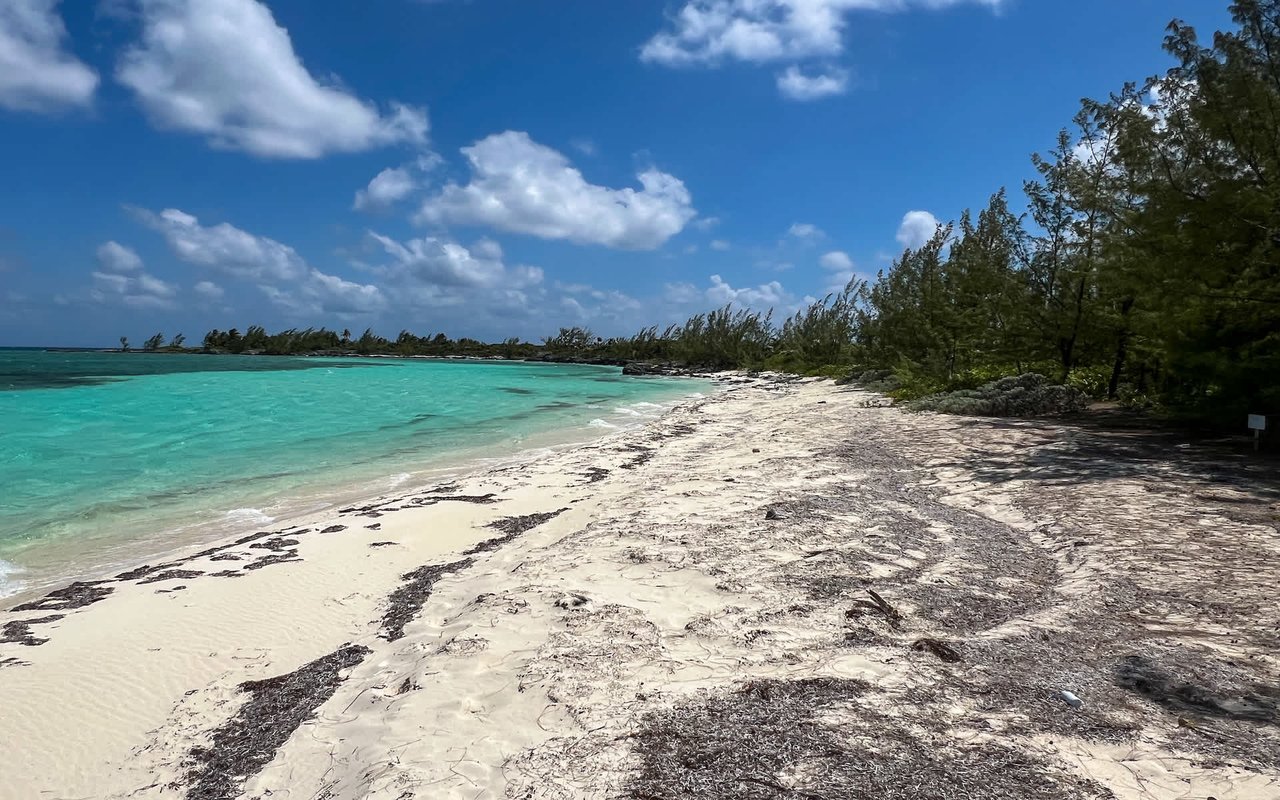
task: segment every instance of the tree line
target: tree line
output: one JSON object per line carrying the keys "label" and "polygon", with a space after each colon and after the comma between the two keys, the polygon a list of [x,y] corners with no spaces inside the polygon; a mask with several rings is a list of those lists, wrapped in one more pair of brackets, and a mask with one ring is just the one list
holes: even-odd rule
{"label": "tree line", "polygon": [[334,353],[658,361],[707,368],[770,368],[799,373],[840,375],[892,371],[903,397],[974,387],[1003,376],[1035,372],[1097,396],[1148,404],[1203,417],[1280,411],[1280,0],[1238,0],[1229,7],[1236,27],[1203,43],[1192,28],[1176,20],[1169,25],[1164,47],[1177,64],[1164,75],[1124,86],[1106,100],[1087,100],[1048,153],[1032,155],[1033,174],[1022,186],[1026,207],[1015,211],[1005,188],[994,191],[984,209],[963,211],[919,247],[908,248],[871,281],[857,281],[779,321],[770,313],[726,306],[665,328],[648,327],[629,337],[602,338],[581,327],[566,328],[536,344],[510,339],[497,344],[403,331],[392,341],[367,330],[361,335],[312,328],[269,334],[260,326],[207,333],[202,349],[213,352]]}

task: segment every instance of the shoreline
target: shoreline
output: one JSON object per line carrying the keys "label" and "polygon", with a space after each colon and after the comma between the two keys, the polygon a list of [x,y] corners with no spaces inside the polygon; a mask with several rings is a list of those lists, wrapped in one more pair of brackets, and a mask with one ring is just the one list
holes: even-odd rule
{"label": "shoreline", "polygon": [[1280,583],[1280,492],[1265,471],[1206,449],[1061,423],[907,415],[869,393],[820,380],[737,379],[728,390],[681,406],[642,428],[384,502],[348,506],[305,526],[298,523],[50,597],[26,611],[0,614],[1,797],[373,799],[875,796],[1159,800],[1272,798],[1280,791],[1280,713],[1272,696],[1236,687],[1280,687],[1280,664],[1266,587]]}
{"label": "shoreline", "polygon": [[[425,461],[396,462],[405,471],[360,478],[360,489],[342,489],[347,480],[336,483],[313,481],[299,484],[286,492],[258,498],[255,505],[224,509],[219,516],[188,524],[177,524],[186,514],[176,510],[159,523],[164,527],[134,538],[117,538],[110,534],[96,536],[91,549],[85,549],[76,542],[36,542],[33,549],[43,556],[36,564],[0,558],[0,591],[8,584],[11,590],[0,593],[0,612],[37,597],[55,587],[71,582],[100,580],[150,561],[171,561],[206,547],[233,540],[264,527],[300,527],[343,506],[395,501],[449,481],[542,458],[640,429],[657,421],[679,405],[696,400],[702,393],[693,392],[673,400],[646,404],[661,407],[660,415],[627,423],[595,425],[550,428],[534,432],[513,451],[507,451],[508,443],[502,442],[439,454]],[[707,381],[710,391],[721,391],[728,381],[737,379],[736,373],[708,373],[698,376]],[[406,476],[404,484],[373,492],[374,484]],[[254,512],[261,516],[257,521],[242,513],[236,521],[237,512]],[[263,509],[284,505],[281,513],[269,514]],[[81,566],[86,560],[98,563]],[[52,560],[49,553],[60,554]]]}

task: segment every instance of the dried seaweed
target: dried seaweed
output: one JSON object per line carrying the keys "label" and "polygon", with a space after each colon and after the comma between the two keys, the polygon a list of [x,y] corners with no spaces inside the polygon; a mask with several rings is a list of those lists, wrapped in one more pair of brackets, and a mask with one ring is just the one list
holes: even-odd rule
{"label": "dried seaweed", "polygon": [[49,639],[35,637],[32,633],[30,626],[51,623],[63,619],[64,615],[59,614],[42,617],[8,621],[0,630],[0,644],[9,643],[14,643],[26,646],[38,646],[46,643]]}
{"label": "dried seaweed", "polygon": [[321,530],[320,533],[323,534],[328,534],[337,533],[346,530],[348,526],[342,525],[332,525]]}
{"label": "dried seaweed", "polygon": [[643,717],[632,746],[641,767],[627,785],[627,795],[634,798],[704,798],[708,800],[761,800],[784,797],[830,800],[873,798],[880,800],[950,800],[979,797],[989,800],[1069,800],[1109,796],[1100,786],[1068,775],[1049,763],[998,743],[953,739],[938,717],[889,716],[859,702],[871,689],[864,681],[817,677],[813,679],[751,681],[738,691],[708,695]]}
{"label": "dried seaweed", "polygon": [[390,642],[402,638],[405,625],[419,614],[434,586],[442,577],[469,567],[475,561],[469,557],[449,564],[427,565],[401,576],[405,583],[390,594],[387,610],[383,614],[381,625],[381,636]]}
{"label": "dried seaweed", "polygon": [[257,570],[265,567],[283,563],[302,561],[298,556],[298,552],[296,549],[284,550],[286,551],[275,552],[259,558],[243,567],[244,570]]}
{"label": "dried seaweed", "polygon": [[9,610],[16,612],[31,611],[65,611],[77,609],[96,603],[104,599],[114,591],[113,587],[107,585],[110,581],[98,580],[96,581],[78,581],[60,589],[50,592],[38,600],[22,604]]}
{"label": "dried seaweed", "polygon": [[254,543],[249,546],[252,549],[264,549],[274,552],[278,552],[295,547],[299,544],[299,540],[291,538],[281,537],[277,536],[263,541]]}
{"label": "dried seaweed", "polygon": [[610,470],[599,467],[592,467],[582,474],[588,484],[593,484],[601,481],[608,477]]}
{"label": "dried seaweed", "polygon": [[348,644],[333,652],[306,664],[291,673],[263,680],[243,683],[238,689],[250,696],[234,717],[211,733],[209,745],[192,748],[183,781],[187,786],[187,800],[233,800],[241,795],[243,782],[266,766],[290,737],[336,690],[343,680],[342,671],[359,664],[371,651],[364,646]]}
{"label": "dried seaweed", "polygon": [[151,575],[139,581],[140,584],[147,584],[154,583],[166,580],[179,579],[189,579],[199,577],[205,574],[202,570],[171,569]]}
{"label": "dried seaweed", "polygon": [[502,518],[488,524],[488,527],[502,531],[503,535],[485,540],[464,551],[463,555],[468,556],[493,551],[528,531],[556,517],[568,509],[563,508],[550,512],[541,512],[532,514]]}

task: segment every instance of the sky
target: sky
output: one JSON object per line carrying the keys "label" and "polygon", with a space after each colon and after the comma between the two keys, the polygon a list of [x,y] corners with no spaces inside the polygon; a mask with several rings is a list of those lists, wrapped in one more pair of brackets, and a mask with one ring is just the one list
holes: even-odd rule
{"label": "sky", "polygon": [[902,251],[1006,185],[1017,209],[1033,152],[1049,151],[1085,97],[1100,98],[1171,66],[1161,47],[1165,24],[1180,17],[1207,35],[1231,24],[1223,0],[265,0],[0,0],[0,346],[105,346],[162,332],[198,341],[209,328],[371,327],[392,339],[402,329],[494,340],[515,336],[536,341],[562,326],[583,325],[602,335],[622,335],[730,303],[784,315],[856,277],[871,278]]}

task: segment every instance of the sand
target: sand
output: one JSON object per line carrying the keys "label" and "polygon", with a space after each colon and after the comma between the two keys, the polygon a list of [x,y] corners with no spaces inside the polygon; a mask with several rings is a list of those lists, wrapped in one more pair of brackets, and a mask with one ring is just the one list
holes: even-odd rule
{"label": "sand", "polygon": [[900,412],[875,395],[819,381],[765,379],[729,381],[726,392],[686,404],[641,429],[406,495],[377,498],[238,541],[217,543],[0,615],[0,798],[565,798],[788,797],[821,798],[1280,798],[1280,635],[1276,620],[1280,548],[1274,466],[1148,433],[1069,423],[987,421]]}

